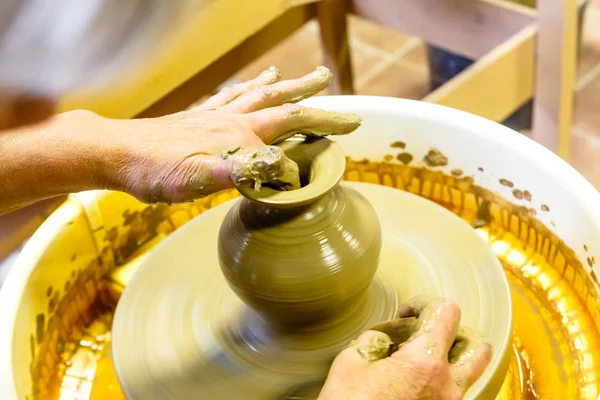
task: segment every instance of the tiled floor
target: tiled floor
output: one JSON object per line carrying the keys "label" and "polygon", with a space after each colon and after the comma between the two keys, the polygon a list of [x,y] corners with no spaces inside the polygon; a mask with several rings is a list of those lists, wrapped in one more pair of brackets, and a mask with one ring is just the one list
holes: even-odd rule
{"label": "tiled floor", "polygon": [[[430,91],[429,75],[425,46],[421,40],[404,34],[380,27],[370,22],[353,17],[350,22],[351,53],[357,94],[378,95],[420,99]],[[570,162],[600,190],[600,0],[592,0],[587,10],[584,24],[577,84],[574,117],[572,132],[572,151]],[[321,63],[321,50],[318,35],[318,27],[315,22],[311,22],[264,56],[240,72],[236,78],[247,80],[251,78],[270,65],[277,65],[285,77],[295,77],[305,74]]]}
{"label": "tiled floor", "polygon": [[[383,95],[418,99],[429,93],[429,76],[423,43],[419,40],[397,32],[382,28],[371,23],[357,18],[351,18],[350,30],[351,52],[357,94]],[[255,76],[270,65],[277,65],[281,70],[284,77],[295,77],[309,72],[323,61],[319,39],[318,25],[313,21],[306,25],[271,51],[239,73],[238,78],[246,80]]]}

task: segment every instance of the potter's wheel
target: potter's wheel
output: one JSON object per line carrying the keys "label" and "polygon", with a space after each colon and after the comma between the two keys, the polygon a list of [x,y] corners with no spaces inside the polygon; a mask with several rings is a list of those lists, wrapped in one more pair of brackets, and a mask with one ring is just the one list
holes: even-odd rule
{"label": "potter's wheel", "polygon": [[397,305],[416,295],[444,296],[454,299],[462,308],[462,324],[480,330],[494,349],[492,361],[484,374],[473,386],[466,397],[487,396],[500,388],[507,366],[506,357],[511,331],[511,309],[508,285],[499,262],[473,229],[453,214],[429,201],[405,192],[381,186],[359,183],[343,183],[361,192],[372,205],[379,216],[383,237],[383,244],[378,272],[369,290],[372,294],[357,312],[364,314],[358,325],[349,320],[345,337],[328,337],[315,332],[297,332],[293,334],[273,334],[230,289],[219,267],[217,252],[217,233],[226,214],[236,199],[206,212],[178,230],[153,251],[128,286],[119,303],[113,329],[113,353],[118,376],[127,395],[132,399],[251,399],[314,398],[315,389],[324,378],[331,358],[361,332],[379,322],[393,318]]}

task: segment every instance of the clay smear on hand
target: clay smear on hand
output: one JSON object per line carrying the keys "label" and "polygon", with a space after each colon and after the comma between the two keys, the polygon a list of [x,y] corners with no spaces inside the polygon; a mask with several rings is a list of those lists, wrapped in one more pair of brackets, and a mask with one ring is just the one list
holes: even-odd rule
{"label": "clay smear on hand", "polygon": [[286,156],[281,148],[276,146],[267,146],[260,149],[240,147],[229,150],[221,154],[221,157],[226,160],[230,160],[233,164],[231,175],[231,179],[235,186],[239,186],[248,183],[252,185],[257,192],[263,184],[268,184],[284,190],[294,190],[300,188],[300,177],[298,165]]}
{"label": "clay smear on hand", "polygon": [[359,346],[357,350],[361,357],[367,361],[371,362],[383,359],[390,355],[390,350],[393,344],[391,339],[387,334],[378,332],[378,334],[373,335],[370,339],[368,345]]}

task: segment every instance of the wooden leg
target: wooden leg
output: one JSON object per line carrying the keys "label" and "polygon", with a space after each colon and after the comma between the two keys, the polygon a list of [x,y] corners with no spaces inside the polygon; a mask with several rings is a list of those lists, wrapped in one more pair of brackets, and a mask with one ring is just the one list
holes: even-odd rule
{"label": "wooden leg", "polygon": [[347,17],[349,10],[349,1],[345,0],[322,0],[317,3],[317,14],[320,27],[321,39],[324,55],[324,65],[328,67],[333,73],[333,79],[329,88],[331,94],[354,94],[350,49],[348,40]]}
{"label": "wooden leg", "polygon": [[539,0],[538,5],[538,21],[537,70],[535,104],[533,119],[533,138],[565,159],[569,157],[570,145],[570,136],[573,108],[573,93],[576,75],[577,39],[577,0]]}

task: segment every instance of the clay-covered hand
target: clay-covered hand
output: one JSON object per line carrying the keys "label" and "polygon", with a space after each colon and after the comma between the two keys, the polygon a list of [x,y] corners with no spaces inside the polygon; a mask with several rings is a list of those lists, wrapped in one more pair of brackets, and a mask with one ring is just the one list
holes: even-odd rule
{"label": "clay-covered hand", "polygon": [[[399,317],[410,321],[411,317],[415,317],[414,322],[402,323],[395,321],[390,325],[365,332],[336,358],[330,370],[329,375],[318,400],[387,400],[462,399],[466,391],[484,371],[491,357],[491,347],[482,341],[477,332],[459,327],[460,317],[460,309],[456,303],[450,300],[422,298],[417,298],[400,308]],[[391,356],[389,349],[394,347],[392,337],[403,342]],[[402,337],[411,328],[413,332],[408,339]]]}
{"label": "clay-covered hand", "polygon": [[281,81],[278,69],[271,67],[252,80],[223,90],[198,107],[164,117],[148,119],[109,121],[114,133],[111,139],[120,144],[116,151],[122,155],[116,171],[106,178],[108,187],[125,191],[146,202],[179,202],[190,201],[220,190],[245,182],[258,187],[263,183],[272,183],[288,189],[300,186],[297,165],[285,157],[280,148],[272,145],[298,133],[321,136],[348,134],[359,127],[361,120],[357,115],[331,112],[301,106],[294,103],[318,93],[327,87],[331,79],[330,70],[320,66],[313,72],[299,79]]}

